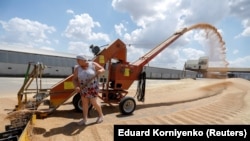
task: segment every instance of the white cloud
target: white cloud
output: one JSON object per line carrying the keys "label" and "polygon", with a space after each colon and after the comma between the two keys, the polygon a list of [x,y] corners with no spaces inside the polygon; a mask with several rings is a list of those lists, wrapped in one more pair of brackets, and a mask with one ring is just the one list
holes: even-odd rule
{"label": "white cloud", "polygon": [[[176,49],[170,48],[168,48],[159,53],[156,57],[152,58],[148,64],[145,64],[154,67],[171,68],[178,68],[182,69],[183,67],[184,61],[179,61],[178,58],[180,58],[180,51]],[[150,51],[152,50],[148,49],[150,50],[141,49],[143,48],[138,48],[133,45],[129,46],[128,45],[128,50],[129,54],[128,57],[128,61],[132,63],[144,56],[144,55]]]}
{"label": "white cloud", "polygon": [[239,52],[238,48],[237,50],[236,48],[233,52],[233,54],[238,54]]}
{"label": "white cloud", "polygon": [[137,60],[145,54],[145,50],[144,50],[141,48],[137,48],[133,45],[127,45],[127,54],[130,54],[128,55],[127,56],[127,60],[131,62],[133,62]]}
{"label": "white cloud", "polygon": [[250,63],[250,56],[245,56],[245,57],[234,59],[236,60],[230,61],[230,63],[229,67],[242,67],[247,68],[245,67],[249,68],[250,64],[249,61]]}
{"label": "white cloud", "polygon": [[245,28],[241,35],[244,36],[250,36],[250,27],[246,27],[248,28]]}
{"label": "white cloud", "polygon": [[66,10],[66,13],[74,15],[74,11],[70,9]]}
{"label": "white cloud", "polygon": [[228,0],[222,0],[214,2],[215,1],[199,0],[191,0],[187,1],[182,1],[181,5],[181,9],[188,9],[188,15],[186,15],[184,19],[186,23],[187,24],[189,25],[195,23],[204,22],[212,24],[216,23],[226,16],[229,13]]}
{"label": "white cloud", "polygon": [[190,59],[188,60],[196,60],[200,58],[201,57],[205,56],[205,52],[201,50],[199,50],[192,48],[185,48],[181,50],[183,51],[181,52],[183,52],[185,56],[188,56],[186,57]]}
{"label": "white cloud", "polygon": [[[244,30],[241,35],[244,36],[250,36],[250,18],[243,20],[242,24],[244,28]],[[250,11],[249,10],[249,12],[250,12]]]}
{"label": "white cloud", "polygon": [[16,17],[15,17],[6,22],[4,21],[0,21],[0,23],[5,33],[2,37],[2,41],[5,42],[12,43],[10,44],[17,43],[28,44],[32,46],[37,46],[45,44],[47,44],[47,45],[51,43],[49,37],[48,39],[48,34],[51,34],[57,30],[54,27],[43,24],[37,21],[32,21],[28,19],[23,19]]}
{"label": "white cloud", "polygon": [[[227,0],[223,0],[216,2],[204,0],[194,0],[186,1],[176,0],[172,1],[160,0],[135,0],[113,0],[112,5],[115,10],[129,13],[132,19],[137,26],[134,30],[130,32],[124,33],[123,38],[124,36],[125,41],[130,43],[135,44],[135,48],[141,48],[145,49],[150,50],[165,40],[169,37],[176,31],[184,27],[188,27],[195,24],[200,23],[208,23],[213,24],[217,23],[225,17],[229,12],[229,7],[227,3]],[[214,56],[218,59],[225,58],[224,54],[220,54],[218,58],[218,53],[225,51],[215,47],[211,48],[205,46],[217,46],[219,42],[213,43],[211,42],[215,37],[212,36],[209,42],[206,38],[206,34],[189,34],[190,31],[182,37],[177,40],[169,47],[165,51],[161,53],[161,57],[156,57],[151,64],[159,62],[167,61],[165,66],[171,65],[176,66],[183,66],[179,64],[184,62],[184,60],[190,59],[190,55],[183,57],[177,53],[181,51],[182,46],[196,39],[191,36],[198,36],[203,39],[198,41],[203,47],[204,51],[207,55]],[[198,57],[198,55],[204,55],[203,53],[193,49],[194,52],[197,51],[195,55]],[[165,56],[170,57],[175,59],[169,59],[167,58],[163,59]],[[188,52],[189,50],[185,48],[184,52]],[[209,11],[204,9],[214,9]],[[211,52],[216,51],[216,54]]]}
{"label": "white cloud", "polygon": [[230,13],[243,19],[249,18],[250,8],[250,4],[249,0],[229,0]]}
{"label": "white cloud", "polygon": [[[115,17],[119,14],[115,13],[114,20],[110,21],[110,26],[113,26],[116,33],[126,44],[132,44],[128,48],[128,54],[129,60],[136,60],[165,40],[178,30],[184,27],[188,27],[194,24],[206,22],[215,25],[219,25],[224,30],[235,23],[228,23],[227,26],[222,25],[221,21],[225,19],[226,15],[231,17],[232,13],[236,19],[241,21],[242,25],[242,31],[237,31],[238,37],[250,36],[250,21],[249,17],[250,9],[250,0],[222,0],[214,2],[215,1],[199,0],[153,0],[113,0],[112,5],[115,10],[121,12],[125,12],[120,16],[124,16],[128,13],[134,23],[130,23],[130,20],[124,21],[126,19],[117,18]],[[172,44],[164,51],[159,54],[149,63],[152,65],[167,66],[182,67],[184,62],[188,59],[199,57],[199,55],[210,55],[216,60],[223,58],[223,54],[218,54],[224,51],[218,47],[218,41],[211,42],[217,38],[213,35],[209,41],[206,37],[208,35],[203,31],[198,31],[190,30]],[[62,46],[69,46],[69,51],[76,52],[89,52],[89,43],[93,42],[103,44],[111,42],[109,34],[115,31],[108,31],[105,34],[103,27],[101,18],[96,21],[96,19],[86,13],[76,15],[73,9],[67,9],[66,13],[73,17],[63,31],[63,36],[67,38]],[[8,21],[0,21],[3,30],[0,29],[4,34],[0,35],[0,41],[11,43],[27,44],[27,46],[37,46],[47,48],[52,44],[60,45],[59,40],[52,39],[48,36],[56,31],[54,27],[27,19],[13,18]],[[197,42],[196,46],[202,46],[201,50],[191,49],[188,44],[194,41]],[[228,36],[226,31],[218,30],[221,34],[225,32],[225,36]],[[122,23],[116,19],[122,20]],[[233,53],[237,53],[236,49]]]}
{"label": "white cloud", "polygon": [[151,64],[151,66],[165,68],[173,68],[182,69],[184,65],[184,61],[180,59],[182,58],[180,49],[172,48],[167,48],[164,50],[155,57],[149,64]]}
{"label": "white cloud", "polygon": [[50,47],[44,46],[40,48],[42,49],[52,51],[56,50],[55,49]]}
{"label": "white cloud", "polygon": [[235,37],[236,38],[238,38],[242,36],[250,36],[250,21],[249,17],[250,9],[250,1],[248,0],[230,0],[229,7],[230,5],[230,10],[231,14],[235,15],[238,18],[242,20],[243,30],[240,34]]}
{"label": "white cloud", "polygon": [[236,39],[242,37],[246,37],[250,36],[250,18],[246,19],[245,18],[242,22],[243,30],[239,35],[235,36]]}
{"label": "white cloud", "polygon": [[71,41],[70,43],[69,41],[69,49],[68,47],[69,52],[73,53],[74,54],[84,53],[85,55],[89,56],[93,56],[92,52],[90,51],[89,44],[83,42],[77,41],[73,42],[75,41]]}
{"label": "white cloud", "polygon": [[80,15],[75,15],[74,18],[69,21],[69,23],[64,32],[64,35],[68,38],[72,40],[81,41],[98,40],[103,40],[107,42],[111,41],[110,40],[108,35],[103,33],[97,33],[93,31],[94,28],[99,27],[101,26],[99,22],[95,22],[89,14],[82,14]]}
{"label": "white cloud", "polygon": [[122,36],[123,31],[126,32],[127,30],[121,22],[119,25],[115,25],[115,28],[114,26],[116,33],[120,36]]}

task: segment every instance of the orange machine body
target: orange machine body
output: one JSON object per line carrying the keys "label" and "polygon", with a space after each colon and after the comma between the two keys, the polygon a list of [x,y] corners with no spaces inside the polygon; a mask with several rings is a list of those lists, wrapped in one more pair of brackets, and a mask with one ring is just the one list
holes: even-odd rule
{"label": "orange machine body", "polygon": [[[143,70],[143,67],[151,60],[164,49],[167,47],[177,39],[187,30],[183,29],[182,31],[174,34],[169,38],[154,48],[149,52],[143,56],[133,63],[127,62],[127,49],[125,44],[119,39],[115,40],[111,45],[101,51],[94,57],[92,61],[94,61],[98,63],[104,67],[106,71],[105,76],[100,76],[102,81],[102,88],[100,97],[104,102],[111,103],[119,103],[119,100],[127,95],[127,91],[136,79],[137,81],[140,75]],[[71,75],[51,88],[50,92],[51,94],[50,99],[53,107],[57,107],[67,100],[69,98],[75,94],[73,85],[72,80],[72,75]],[[121,97],[114,101],[109,99],[110,94],[115,94]]]}

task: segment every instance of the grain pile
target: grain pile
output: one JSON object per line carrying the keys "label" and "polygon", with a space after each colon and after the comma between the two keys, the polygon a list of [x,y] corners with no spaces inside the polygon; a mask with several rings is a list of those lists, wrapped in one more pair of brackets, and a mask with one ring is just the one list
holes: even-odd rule
{"label": "grain pile", "polygon": [[[151,80],[154,82],[147,83],[144,103],[138,102],[136,109],[132,115],[128,116],[121,115],[119,112],[119,108],[116,104],[112,106],[102,103],[103,111],[105,115],[105,119],[103,123],[99,124],[95,124],[97,114],[96,111],[92,111],[89,118],[88,125],[82,126],[76,125],[82,115],[76,112],[70,100],[60,107],[46,119],[37,119],[36,123],[33,128],[33,139],[43,141],[50,140],[55,141],[70,140],[74,141],[84,140],[109,141],[113,140],[113,124],[162,124],[166,125],[173,124],[250,124],[250,83],[248,80],[237,78],[232,79],[202,79],[198,80],[186,79],[166,83],[163,81]],[[3,109],[9,108],[15,104],[15,99],[0,98],[0,112],[2,124],[9,122],[2,117],[8,112]],[[129,96],[134,96],[137,87],[132,87],[129,90]]]}

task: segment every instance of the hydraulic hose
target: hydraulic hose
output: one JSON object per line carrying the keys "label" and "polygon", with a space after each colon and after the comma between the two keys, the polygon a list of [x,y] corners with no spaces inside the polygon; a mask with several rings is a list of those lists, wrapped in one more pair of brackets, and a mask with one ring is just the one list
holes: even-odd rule
{"label": "hydraulic hose", "polygon": [[144,71],[140,74],[139,79],[139,81],[138,82],[136,96],[137,94],[137,100],[143,102],[144,102],[145,98],[145,92],[146,78],[146,72]]}

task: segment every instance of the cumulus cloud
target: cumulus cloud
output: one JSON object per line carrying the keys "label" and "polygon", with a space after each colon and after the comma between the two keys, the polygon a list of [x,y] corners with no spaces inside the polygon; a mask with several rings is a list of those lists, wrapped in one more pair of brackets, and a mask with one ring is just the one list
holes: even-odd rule
{"label": "cumulus cloud", "polygon": [[228,1],[226,0],[221,0],[216,2],[212,1],[202,0],[190,0],[188,1],[183,1],[181,4],[181,9],[185,9],[188,10],[188,14],[184,15],[183,20],[185,20],[185,23],[189,25],[195,23],[204,22],[212,24],[214,24],[218,22],[226,16],[229,12]]}
{"label": "cumulus cloud", "polygon": [[181,50],[184,54],[186,57],[187,55],[187,59],[188,58],[191,60],[195,60],[196,58],[196,60],[200,58],[201,57],[205,56],[205,52],[201,50],[199,50],[192,48],[185,48]]}
{"label": "cumulus cloud", "polygon": [[[241,37],[250,37],[250,20],[249,16],[250,8],[250,4],[249,0],[222,0],[214,2],[215,1],[199,0],[152,0],[113,0],[112,3],[113,8],[118,12],[122,12],[129,15],[132,20],[126,21],[118,21],[111,26],[114,28],[115,32],[128,46],[128,57],[129,61],[136,60],[168,38],[178,30],[184,27],[188,27],[194,24],[204,22],[223,27],[220,22],[227,16],[233,15],[242,22],[242,31],[238,31],[234,36]],[[182,67],[185,60],[190,59],[209,54],[217,59],[221,50],[208,48],[208,46],[216,46],[216,44],[212,44],[206,37],[207,35],[202,32],[195,32],[192,30],[186,33],[177,40],[150,62],[150,65],[163,66],[177,66]],[[110,33],[114,33],[114,31],[108,31],[109,33],[104,33],[101,21],[96,21],[92,16],[87,13],[77,14],[71,9],[67,9],[66,13],[72,16],[67,25],[62,33],[65,45],[68,43],[69,51],[84,51],[89,52],[89,43],[95,42],[96,43],[110,42]],[[50,44],[59,44],[59,40],[51,39],[49,36],[57,30],[53,27],[39,22],[15,17],[7,21],[0,21],[0,31],[5,33],[0,35],[0,40],[4,42],[20,44],[27,44],[27,46],[38,46],[50,49]],[[188,44],[193,41],[197,42],[196,46],[203,46],[199,50],[195,49],[191,49]],[[219,30],[221,34],[225,31]],[[237,51],[232,52],[237,54]]]}
{"label": "cumulus cloud", "polygon": [[82,14],[78,15],[75,15],[74,18],[69,21],[69,23],[64,32],[64,35],[68,38],[72,40],[80,41],[97,40],[103,40],[107,42],[111,41],[110,40],[108,35],[100,32],[95,32],[93,31],[95,27],[96,28],[101,27],[100,23],[93,20],[91,16],[88,14]]}
{"label": "cumulus cloud", "polygon": [[69,9],[65,11],[67,12],[66,13],[74,15],[75,14],[73,10]]}
{"label": "cumulus cloud", "polygon": [[119,25],[115,25],[114,27],[116,32],[119,36],[122,36],[123,31],[126,32],[127,30],[123,24],[121,22]]}
{"label": "cumulus cloud", "polygon": [[78,53],[83,53],[88,56],[93,57],[93,55],[90,51],[89,44],[79,41],[70,41],[69,44],[69,52],[74,53],[75,55],[76,51]]}
{"label": "cumulus cloud", "polygon": [[242,24],[244,28],[243,32],[240,34],[243,36],[250,36],[250,18],[248,19],[243,20]]}
{"label": "cumulus cloud", "polygon": [[250,20],[249,16],[250,10],[250,1],[248,0],[229,0],[230,11],[232,15],[233,15],[242,20],[243,30],[240,34],[235,37],[237,38],[243,36],[250,36]]}
{"label": "cumulus cloud", "polygon": [[184,65],[184,61],[180,58],[182,58],[181,50],[179,49],[172,48],[168,48],[164,50],[160,53],[150,62],[148,63],[152,66],[165,68],[169,68],[182,69]]}
{"label": "cumulus cloud", "polygon": [[[136,48],[142,48],[148,50],[152,49],[162,42],[168,38],[178,30],[184,27],[190,26],[194,24],[207,22],[205,23],[215,24],[224,18],[229,12],[228,0],[222,0],[215,3],[215,2],[203,0],[196,1],[196,0],[185,1],[177,0],[172,1],[160,0],[135,0],[113,0],[112,5],[115,10],[122,12],[126,12],[130,14],[132,21],[138,26],[133,31],[129,32],[125,32],[123,35],[125,42],[134,43]],[[152,62],[153,64],[157,62],[163,62],[163,57],[167,56],[166,57],[165,61],[167,60],[170,65],[176,64],[176,66],[183,66],[178,64],[178,62],[184,63],[183,60],[192,58],[192,56],[188,55],[184,58],[180,56],[178,52],[182,51],[184,45],[190,43],[194,38],[195,34],[190,34],[192,35],[182,37],[177,40],[167,48],[167,51],[163,51],[159,56],[162,57],[156,57]],[[203,53],[196,50],[185,49],[183,52],[193,51],[194,53],[188,53],[194,55],[197,53],[196,55],[204,55]],[[208,43],[204,37],[199,43],[203,46]],[[175,59],[166,59],[171,56]],[[207,35],[199,34],[199,36],[205,36]],[[207,10],[204,10],[204,6]]]}
{"label": "cumulus cloud", "polygon": [[165,15],[165,12],[169,10],[167,9],[173,5],[177,5],[175,4],[178,3],[179,0],[166,1],[167,0],[153,0],[155,1],[147,0],[135,0],[137,1],[131,0],[113,0],[112,2],[112,6],[117,10],[122,12],[126,12],[130,14],[132,19],[137,25],[143,27],[144,29],[147,25],[148,24],[158,20],[166,19],[164,18],[168,15]]}
{"label": "cumulus cloud", "polygon": [[244,67],[249,66],[250,58],[250,56],[246,56],[242,58],[238,58],[234,60],[229,62],[231,64],[228,66],[233,67],[241,67],[246,68]]}
{"label": "cumulus cloud", "polygon": [[248,18],[249,18],[250,8],[250,4],[249,0],[229,0],[230,12],[234,15],[239,17],[243,19]]}
{"label": "cumulus cloud", "polygon": [[32,46],[35,46],[45,44],[50,44],[51,42],[49,38],[48,39],[48,34],[51,34],[57,30],[52,26],[49,26],[45,24],[43,24],[37,21],[33,21],[28,19],[24,19],[16,17],[14,18],[13,18],[8,21],[0,21],[0,23],[5,33],[2,37],[1,36],[3,42],[14,43],[23,43],[28,44]]}

